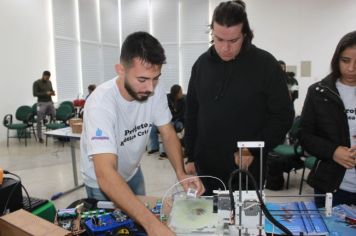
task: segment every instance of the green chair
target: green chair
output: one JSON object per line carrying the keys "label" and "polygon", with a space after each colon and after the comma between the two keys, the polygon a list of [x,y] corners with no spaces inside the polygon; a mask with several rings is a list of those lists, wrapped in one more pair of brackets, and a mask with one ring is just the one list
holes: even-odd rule
{"label": "green chair", "polygon": [[283,171],[287,173],[286,189],[290,188],[289,187],[290,173],[293,169],[295,171],[299,169],[303,168],[303,163],[301,159],[302,155],[303,157],[303,152],[301,146],[300,148],[299,142],[297,138],[297,133],[299,128],[300,122],[300,117],[296,117],[290,130],[288,133],[287,138],[288,144],[281,144],[277,146],[277,147],[273,149],[273,155],[286,158],[290,160],[288,167],[290,167]]}
{"label": "green chair", "polygon": [[[72,116],[73,114],[71,109],[70,106],[64,105],[61,106],[60,105],[56,111],[56,120],[53,121],[49,123],[45,124],[46,129],[51,130],[53,130],[67,127],[68,125],[68,120],[73,117]],[[48,136],[46,136],[46,145],[47,147],[48,137]]]}
{"label": "green chair", "polygon": [[[25,146],[27,146],[27,138],[28,134],[27,132],[27,128],[31,127],[32,123],[31,124],[31,119],[33,119],[34,114],[32,108],[29,106],[20,106],[16,111],[16,112],[15,116],[18,121],[22,121],[22,123],[13,123],[13,116],[10,114],[5,115],[3,120],[3,124],[7,129],[7,148],[9,145],[9,138],[18,138],[20,142],[22,137],[25,139]],[[17,136],[11,137],[10,134],[10,130],[16,130],[17,132]]]}
{"label": "green chair", "polygon": [[310,156],[306,157],[304,161],[304,165],[302,174],[301,178],[299,191],[299,195],[301,195],[303,186],[303,182],[307,180],[305,178],[304,180],[305,170],[306,168],[310,170],[312,169],[314,165],[317,160],[317,158],[313,156]]}
{"label": "green chair", "polygon": [[74,117],[76,112],[76,110],[74,106],[73,102],[69,101],[64,101],[60,103],[59,107],[64,106],[69,106],[71,109],[72,113],[72,117]]}

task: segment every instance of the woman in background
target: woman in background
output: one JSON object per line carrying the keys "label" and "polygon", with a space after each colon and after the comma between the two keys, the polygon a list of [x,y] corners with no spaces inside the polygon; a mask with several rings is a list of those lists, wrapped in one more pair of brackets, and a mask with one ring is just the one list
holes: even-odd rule
{"label": "woman in background", "polygon": [[[356,30],[345,35],[340,41],[337,46],[331,61],[331,73],[325,78],[309,87],[302,113],[299,133],[301,145],[311,155],[316,157],[317,159],[308,177],[308,182],[314,189],[315,194],[324,194],[328,192],[333,192],[333,205],[346,204],[352,204],[356,205],[356,171],[355,167],[356,161]],[[316,197],[315,202],[318,207],[323,207],[325,204],[325,197]]]}

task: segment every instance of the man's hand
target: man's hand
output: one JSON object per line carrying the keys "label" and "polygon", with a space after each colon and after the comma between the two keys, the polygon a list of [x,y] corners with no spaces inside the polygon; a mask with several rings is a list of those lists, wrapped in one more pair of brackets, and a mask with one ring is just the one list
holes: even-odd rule
{"label": "man's hand", "polygon": [[[163,142],[166,152],[173,167],[176,173],[178,180],[181,181],[192,176],[187,175],[184,166],[183,159],[183,154],[180,142],[174,129],[170,122],[169,124],[158,127],[160,133],[162,137]],[[182,182],[182,186],[186,192],[189,187],[194,189],[198,191],[198,195],[204,194],[205,189],[202,183],[198,177],[195,177],[188,180]]]}
{"label": "man's hand", "polygon": [[49,96],[55,96],[55,92],[53,91],[48,91],[45,93]]}
{"label": "man's hand", "polygon": [[[197,194],[198,196],[202,195],[205,191],[205,187],[204,186],[199,178],[199,177],[189,175],[183,174],[185,175],[177,176],[179,181],[180,181],[183,188],[186,193],[190,187],[191,188],[197,190]],[[187,179],[189,180],[184,180]]]}
{"label": "man's hand", "polygon": [[197,175],[195,166],[194,162],[187,162],[185,165],[185,170],[188,175],[196,175],[196,173]]}
{"label": "man's hand", "polygon": [[171,230],[157,219],[134,194],[120,174],[117,173],[118,158],[115,154],[107,153],[93,155],[92,160],[93,160],[95,172],[100,189],[109,197],[112,202],[142,226],[150,236],[175,235]]}
{"label": "man's hand", "polygon": [[355,152],[355,146],[351,147],[351,148],[340,146],[335,150],[333,157],[333,160],[339,164],[347,169],[350,169],[355,167],[355,159],[356,161]]}
{"label": "man's hand", "polygon": [[245,149],[242,149],[242,160],[241,162],[239,152],[235,152],[234,154],[235,160],[235,164],[241,168],[242,169],[248,169],[252,162],[253,162],[254,158],[247,148],[243,148]]}

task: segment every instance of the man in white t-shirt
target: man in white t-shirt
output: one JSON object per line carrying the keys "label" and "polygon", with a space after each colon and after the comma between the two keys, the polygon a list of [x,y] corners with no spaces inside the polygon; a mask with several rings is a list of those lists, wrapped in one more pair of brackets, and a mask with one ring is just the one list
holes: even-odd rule
{"label": "man in white t-shirt", "polygon": [[[167,103],[166,95],[158,82],[162,66],[165,62],[164,50],[158,40],[144,32],[137,32],[128,36],[122,45],[120,63],[115,66],[118,77],[104,83],[97,88],[87,100],[84,111],[84,125],[81,142],[81,171],[87,191],[88,197],[103,200],[109,199],[144,227],[148,235],[175,235],[172,231],[161,223],[134,195],[145,195],[144,181],[140,166],[140,162],[148,140],[150,131],[153,125],[157,126],[162,137],[167,154],[179,181],[188,177],[184,170],[183,157],[180,143],[175,131],[170,123],[171,115]],[[183,182],[182,186],[186,191],[190,187],[195,188],[201,195],[205,190],[198,177],[191,180]]]}

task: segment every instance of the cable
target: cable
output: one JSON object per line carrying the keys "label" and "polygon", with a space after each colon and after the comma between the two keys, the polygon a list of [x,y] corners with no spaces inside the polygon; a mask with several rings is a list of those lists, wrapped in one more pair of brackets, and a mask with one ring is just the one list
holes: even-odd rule
{"label": "cable", "polygon": [[20,176],[17,176],[19,175],[13,173],[6,170],[3,170],[4,174],[6,174],[14,176],[19,180],[11,191],[4,207],[4,209],[2,215],[5,215],[7,208],[8,205],[11,198],[14,193],[14,192],[18,186],[19,185],[21,185],[21,188],[23,188],[28,198],[29,204],[29,210],[31,213],[32,209],[32,205],[28,192],[24,186],[22,185]]}
{"label": "cable", "polygon": [[283,231],[286,235],[291,236],[293,236],[292,232],[287,228],[279,222],[271,215],[269,211],[265,205],[261,195],[258,189],[257,183],[255,179],[250,172],[247,171],[242,169],[235,169],[230,175],[229,182],[228,180],[229,189],[229,193],[231,205],[231,208],[233,212],[233,217],[235,217],[235,212],[236,212],[234,200],[232,190],[232,181],[235,175],[239,173],[243,173],[247,175],[251,180],[255,188],[256,193],[259,201],[261,205],[260,206],[267,219],[271,221],[272,225],[273,224]]}
{"label": "cable", "polygon": [[160,212],[160,217],[164,216],[163,215],[162,213],[165,199],[170,191],[178,185],[188,180],[196,178],[212,178],[220,181],[220,182],[223,186],[225,191],[227,189],[226,186],[222,180],[216,177],[212,176],[202,175],[204,176],[193,176],[182,180],[178,182],[177,182],[168,189],[164,194],[162,198],[162,206]]}
{"label": "cable", "polygon": [[26,189],[22,184],[21,182],[21,186],[25,192],[28,199],[29,205],[29,212],[32,212],[32,205],[30,197],[27,190]]}

